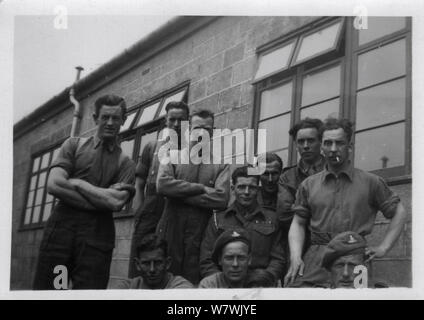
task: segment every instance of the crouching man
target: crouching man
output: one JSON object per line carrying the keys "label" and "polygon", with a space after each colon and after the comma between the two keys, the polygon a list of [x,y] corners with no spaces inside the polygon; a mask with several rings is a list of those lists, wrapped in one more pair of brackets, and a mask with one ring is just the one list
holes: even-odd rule
{"label": "crouching man", "polygon": [[142,240],[136,250],[137,257],[134,258],[137,271],[141,275],[132,279],[125,280],[118,284],[117,289],[166,289],[189,288],[193,288],[193,285],[186,279],[180,276],[175,276],[168,271],[171,263],[171,259],[168,254],[167,246],[167,242],[154,234],[149,234]]}
{"label": "crouching man", "polygon": [[223,271],[212,274],[201,280],[198,288],[242,288],[244,286],[248,272],[248,268],[251,260],[251,244],[248,233],[241,229],[226,229],[217,239],[214,246],[212,254],[212,261]]}
{"label": "crouching man", "polygon": [[326,268],[331,274],[331,288],[381,288],[388,287],[386,283],[369,278],[369,276],[366,252],[367,245],[365,239],[356,232],[348,231],[339,234],[330,241],[325,250],[322,262],[322,267]]}

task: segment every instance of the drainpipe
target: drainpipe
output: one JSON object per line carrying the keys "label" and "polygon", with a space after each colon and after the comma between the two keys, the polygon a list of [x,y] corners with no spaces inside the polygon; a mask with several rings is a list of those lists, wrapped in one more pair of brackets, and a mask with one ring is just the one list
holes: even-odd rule
{"label": "drainpipe", "polygon": [[80,104],[75,98],[75,90],[74,88],[76,83],[80,78],[81,71],[84,70],[82,66],[77,66],[76,68],[77,72],[75,81],[69,92],[69,96],[70,100],[74,106],[73,122],[72,123],[71,132],[70,137],[75,137],[76,136],[77,128],[81,119],[82,115],[81,116]]}

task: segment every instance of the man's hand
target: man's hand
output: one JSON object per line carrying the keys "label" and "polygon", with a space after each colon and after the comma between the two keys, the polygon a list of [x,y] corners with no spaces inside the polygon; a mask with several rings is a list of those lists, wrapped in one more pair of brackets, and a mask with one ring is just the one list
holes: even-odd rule
{"label": "man's hand", "polygon": [[291,259],[291,261],[289,269],[284,279],[284,288],[288,285],[293,283],[297,275],[302,276],[303,276],[304,268],[304,264],[303,260],[299,257],[300,258],[295,258]]}
{"label": "man's hand", "polygon": [[368,262],[374,259],[375,258],[380,258],[385,256],[388,250],[382,246],[381,245],[379,246],[370,247],[366,248],[365,253],[368,257],[365,262]]}
{"label": "man's hand", "polygon": [[217,191],[213,188],[206,186],[204,186],[204,191],[206,192],[203,192],[207,194],[211,194]]}

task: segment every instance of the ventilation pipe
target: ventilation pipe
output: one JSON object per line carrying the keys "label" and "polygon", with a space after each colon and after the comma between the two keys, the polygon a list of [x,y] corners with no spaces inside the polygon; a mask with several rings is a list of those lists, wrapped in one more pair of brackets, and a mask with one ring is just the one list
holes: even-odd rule
{"label": "ventilation pipe", "polygon": [[75,81],[71,88],[69,92],[70,101],[74,106],[74,111],[70,137],[75,137],[76,135],[77,129],[82,116],[81,113],[80,107],[80,103],[76,100],[75,95],[75,85],[76,83],[80,78],[81,71],[84,70],[82,66],[77,66],[75,69],[77,70],[76,77]]}

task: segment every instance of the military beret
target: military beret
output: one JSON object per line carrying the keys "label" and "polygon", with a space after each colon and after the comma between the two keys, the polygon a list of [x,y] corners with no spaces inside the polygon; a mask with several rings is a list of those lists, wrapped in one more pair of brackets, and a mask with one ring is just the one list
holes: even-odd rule
{"label": "military beret", "polygon": [[232,242],[239,241],[246,243],[250,250],[251,244],[250,238],[248,234],[245,230],[238,228],[234,228],[236,229],[231,228],[226,230],[219,235],[215,242],[211,257],[213,262],[218,265],[219,259],[221,252],[225,245]]}
{"label": "military beret", "polygon": [[355,232],[347,231],[337,235],[330,241],[325,249],[321,265],[325,268],[329,269],[334,261],[338,258],[342,256],[358,253],[364,253],[364,249],[366,248],[366,241],[362,236]]}

